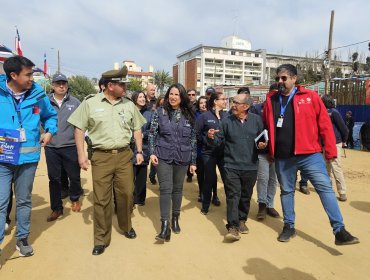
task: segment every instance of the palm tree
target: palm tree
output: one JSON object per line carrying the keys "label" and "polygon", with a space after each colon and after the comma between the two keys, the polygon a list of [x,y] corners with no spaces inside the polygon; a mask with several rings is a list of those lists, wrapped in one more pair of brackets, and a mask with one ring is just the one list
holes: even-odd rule
{"label": "palm tree", "polygon": [[170,73],[163,70],[159,70],[154,73],[154,82],[158,89],[160,94],[162,94],[165,87],[170,85],[173,83],[173,79],[172,78],[169,74]]}

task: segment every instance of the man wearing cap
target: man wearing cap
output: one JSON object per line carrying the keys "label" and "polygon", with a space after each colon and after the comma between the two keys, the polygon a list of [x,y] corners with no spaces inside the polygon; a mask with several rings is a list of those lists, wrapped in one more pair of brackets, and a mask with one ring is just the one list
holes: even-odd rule
{"label": "man wearing cap", "polygon": [[79,165],[83,170],[87,170],[89,164],[85,154],[84,143],[85,131],[89,131],[93,152],[91,159],[94,200],[94,242],[93,255],[101,255],[109,245],[111,240],[112,218],[112,188],[114,188],[117,202],[117,214],[118,224],[125,237],[132,239],[137,237],[131,223],[131,215],[133,192],[133,169],[131,161],[133,153],[129,146],[133,130],[133,134],[137,150],[136,161],[139,165],[143,162],[142,147],[142,136],[141,127],[145,123],[145,119],[135,105],[124,97],[127,81],[127,69],[125,65],[121,70],[111,70],[102,74],[104,87],[103,92],[86,98],[67,121],[75,126],[75,139],[77,147]]}
{"label": "man wearing cap", "polygon": [[68,93],[68,81],[65,75],[58,73],[53,76],[52,83],[52,92],[49,97],[52,105],[58,114],[58,132],[49,144],[45,148],[45,153],[48,172],[50,199],[52,212],[47,218],[47,222],[54,221],[63,215],[63,206],[61,194],[62,192],[62,181],[61,179],[62,169],[64,169],[70,182],[70,189],[69,194],[72,205],[71,204],[72,211],[79,212],[81,208],[79,200],[82,191],[80,179],[80,168],[78,160],[77,151],[74,135],[74,127],[66,121],[80,104],[79,100]]}
{"label": "man wearing cap", "polygon": [[346,114],[345,119],[345,123],[349,131],[348,137],[346,143],[347,147],[351,148],[352,150],[354,147],[353,131],[354,125],[354,119],[351,111],[347,111]]}

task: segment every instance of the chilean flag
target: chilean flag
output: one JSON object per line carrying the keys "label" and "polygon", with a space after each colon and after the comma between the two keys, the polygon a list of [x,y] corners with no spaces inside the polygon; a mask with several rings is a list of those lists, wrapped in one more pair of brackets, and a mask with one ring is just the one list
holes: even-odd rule
{"label": "chilean flag", "polygon": [[46,53],[44,53],[44,66],[43,71],[45,75],[47,72],[47,66]]}
{"label": "chilean flag", "polygon": [[23,56],[23,53],[21,49],[21,45],[19,32],[16,26],[16,31],[17,35],[15,39],[15,41],[16,51],[19,56]]}

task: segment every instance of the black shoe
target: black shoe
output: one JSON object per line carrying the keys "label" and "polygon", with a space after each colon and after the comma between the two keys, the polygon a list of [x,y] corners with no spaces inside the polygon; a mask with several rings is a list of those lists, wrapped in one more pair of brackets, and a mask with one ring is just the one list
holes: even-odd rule
{"label": "black shoe", "polygon": [[152,184],[154,185],[157,184],[157,182],[155,178],[156,177],[151,177],[149,178],[151,183]]}
{"label": "black shoe", "polygon": [[190,183],[191,181],[192,183],[192,177],[188,176],[186,180],[186,181]]}
{"label": "black shoe", "polygon": [[92,253],[92,255],[102,255],[100,254],[104,253],[106,246],[104,245],[97,245],[95,246],[94,247]]}
{"label": "black shoe", "polygon": [[137,236],[135,231],[132,227],[129,231],[123,233],[126,238],[131,239],[135,239]]}
{"label": "black shoe", "polygon": [[206,210],[202,208],[200,212],[202,215],[207,215],[208,214],[208,210]]}
{"label": "black shoe", "polygon": [[307,185],[300,185],[299,190],[301,193],[308,195],[310,194],[310,192]]}
{"label": "black shoe", "polygon": [[287,242],[292,238],[296,236],[296,233],[295,228],[291,228],[287,225],[284,225],[283,231],[282,231],[277,239],[278,241],[283,242]]}
{"label": "black shoe", "polygon": [[335,234],[335,244],[338,245],[347,245],[356,244],[360,242],[358,238],[353,236],[343,227],[339,232]]}
{"label": "black shoe", "polygon": [[220,206],[221,204],[221,203],[217,195],[214,195],[212,199],[212,204],[216,206]]}
{"label": "black shoe", "polygon": [[171,233],[170,225],[168,220],[164,220],[166,221],[162,221],[161,230],[161,231],[155,238],[156,240],[164,242],[165,241],[170,241]]}
{"label": "black shoe", "polygon": [[178,222],[179,214],[173,214],[172,216],[172,220],[171,227],[173,231],[175,234],[179,234],[181,230]]}
{"label": "black shoe", "polygon": [[266,217],[267,211],[266,204],[264,203],[259,203],[259,209],[257,215],[257,220],[260,220],[261,221],[265,219]]}

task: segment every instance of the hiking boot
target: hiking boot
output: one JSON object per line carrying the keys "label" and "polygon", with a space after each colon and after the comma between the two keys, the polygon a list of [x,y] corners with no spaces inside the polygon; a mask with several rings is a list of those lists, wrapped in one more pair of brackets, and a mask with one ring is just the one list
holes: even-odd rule
{"label": "hiking boot", "polygon": [[240,237],[238,229],[234,227],[231,227],[228,229],[228,233],[225,235],[225,239],[229,241],[235,241],[240,240],[241,237]]}
{"label": "hiking boot", "polygon": [[287,225],[284,225],[283,231],[280,234],[277,239],[278,241],[283,242],[287,242],[292,238],[296,236],[296,233],[295,228],[291,228]]}
{"label": "hiking boot", "polygon": [[25,239],[17,240],[16,245],[16,250],[20,251],[19,252],[19,256],[26,257],[32,256],[34,254],[32,246],[28,244],[28,242],[27,238],[23,238]]}
{"label": "hiking boot", "polygon": [[310,194],[310,192],[307,185],[300,185],[299,190],[301,193],[308,195]]}
{"label": "hiking boot", "polygon": [[242,220],[240,220],[239,228],[239,232],[242,234],[248,234],[249,232],[249,230],[247,226],[246,225],[246,221]]}
{"label": "hiking boot", "polygon": [[272,217],[276,218],[280,217],[279,213],[273,208],[267,208],[267,214]]}
{"label": "hiking boot", "polygon": [[346,194],[339,194],[338,200],[343,202],[347,200],[347,198]]}
{"label": "hiking boot", "polygon": [[343,227],[340,231],[335,234],[335,245],[347,245],[356,244],[360,242],[358,238],[353,236]]}
{"label": "hiking boot", "polygon": [[267,212],[266,204],[264,203],[259,203],[259,209],[257,215],[257,220],[260,220],[261,221],[265,219]]}

